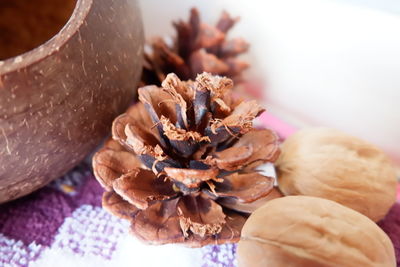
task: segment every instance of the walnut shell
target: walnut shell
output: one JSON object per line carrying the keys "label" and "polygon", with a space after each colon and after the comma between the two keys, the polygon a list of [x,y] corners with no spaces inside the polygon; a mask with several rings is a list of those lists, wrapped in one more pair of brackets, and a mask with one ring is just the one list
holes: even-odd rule
{"label": "walnut shell", "polygon": [[382,266],[396,266],[394,248],[389,238],[375,223],[365,216],[353,210],[332,201],[320,198],[305,196],[289,196],[272,200],[255,211],[246,222],[243,228],[241,239],[238,246],[238,260],[239,266],[253,267],[258,266],[339,266],[353,267]]}
{"label": "walnut shell", "polygon": [[297,132],[286,140],[282,146],[282,153],[276,164],[279,187],[284,195],[303,195],[314,196],[329,199],[351,208],[365,215],[375,221],[382,219],[396,200],[396,177],[395,170],[385,153],[376,147],[364,141],[332,129],[322,128],[311,128]]}

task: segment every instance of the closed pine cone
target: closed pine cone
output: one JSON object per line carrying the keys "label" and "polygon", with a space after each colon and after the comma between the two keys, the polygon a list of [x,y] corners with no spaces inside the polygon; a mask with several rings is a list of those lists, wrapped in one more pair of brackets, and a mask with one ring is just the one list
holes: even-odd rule
{"label": "closed pine cone", "polygon": [[112,213],[131,222],[131,231],[140,239],[150,244],[183,243],[189,246],[199,246],[239,241],[241,229],[247,217],[242,211],[244,206],[265,197],[273,191],[273,178],[261,175],[254,169],[259,165],[268,162],[274,162],[280,154],[277,136],[269,130],[252,128],[252,120],[265,110],[254,101],[244,101],[234,100],[231,96],[232,80],[227,78],[204,73],[197,76],[195,81],[182,81],[174,74],[169,74],[163,82],[162,87],[150,86],[139,89],[139,103],[134,105],[125,113],[116,118],[112,127],[112,138],[93,158],[94,175],[106,190],[103,197],[103,206]]}

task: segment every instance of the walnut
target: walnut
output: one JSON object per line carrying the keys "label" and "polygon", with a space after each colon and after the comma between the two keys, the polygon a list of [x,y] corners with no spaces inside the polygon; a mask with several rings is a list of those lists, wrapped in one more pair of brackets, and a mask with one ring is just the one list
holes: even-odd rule
{"label": "walnut", "polygon": [[389,238],[375,223],[365,216],[336,202],[320,198],[305,196],[288,196],[269,201],[263,206],[255,211],[246,222],[242,230],[242,235],[238,247],[238,259],[239,267],[273,266],[344,266],[348,267],[387,266],[396,266],[394,248]]}
{"label": "walnut", "polygon": [[364,141],[332,129],[320,128],[313,128],[299,131],[285,141],[282,147],[282,153],[276,164],[278,177],[279,188],[286,195],[309,195],[329,199],[351,208],[365,215],[375,221],[382,219],[396,200],[396,179],[395,170],[385,153],[376,147]]}

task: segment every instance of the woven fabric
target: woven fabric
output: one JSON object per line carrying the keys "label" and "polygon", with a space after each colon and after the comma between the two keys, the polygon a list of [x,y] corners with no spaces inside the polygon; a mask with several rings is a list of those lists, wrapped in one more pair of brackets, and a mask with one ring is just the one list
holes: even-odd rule
{"label": "woven fabric", "polygon": [[[105,266],[134,267],[183,266],[206,267],[210,266],[225,267],[236,266],[236,244],[206,246],[197,250],[176,245],[152,246],[144,245],[129,234],[129,222],[119,219],[109,214],[101,208],[101,197],[103,190],[93,176],[88,164],[83,163],[64,176],[30,195],[9,203],[0,205],[0,267],[34,266],[41,267],[66,267],[93,266],[100,267]],[[400,265],[400,203],[396,203],[384,220],[378,224],[391,238],[395,246],[399,267]]]}
{"label": "woven fabric", "polygon": [[147,266],[177,266],[235,266],[235,259],[236,245],[209,246],[199,249],[191,249],[175,245],[161,246],[155,247],[142,244],[129,234],[129,223],[111,215],[101,208],[101,195],[103,190],[94,178],[87,164],[82,164],[63,177],[59,179],[42,189],[28,196],[0,206],[0,267],[29,266]]}
{"label": "woven fabric", "polygon": [[[160,266],[161,262],[165,266],[236,266],[235,254],[237,245],[208,246],[200,249],[191,249],[175,245],[161,246],[156,247],[143,245],[128,234],[129,225],[127,221],[121,220],[109,214],[101,208],[100,201],[102,190],[86,165],[81,165],[70,173],[46,187],[24,198],[0,206],[0,266],[89,266]],[[379,224],[390,236],[396,248],[398,259],[400,259],[400,204],[396,203],[386,218]]]}

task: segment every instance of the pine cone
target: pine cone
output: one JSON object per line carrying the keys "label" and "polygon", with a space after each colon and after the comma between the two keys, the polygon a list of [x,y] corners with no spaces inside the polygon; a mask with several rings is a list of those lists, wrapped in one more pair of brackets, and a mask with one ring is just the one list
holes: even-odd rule
{"label": "pine cone", "polygon": [[176,73],[178,77],[184,80],[195,79],[197,74],[204,72],[226,76],[232,79],[236,82],[240,80],[241,72],[249,67],[247,63],[236,58],[239,55],[247,51],[249,46],[248,43],[241,38],[227,40],[226,36],[228,32],[238,20],[238,18],[232,18],[227,12],[223,12],[216,26],[201,23],[198,10],[193,8],[188,22],[180,21],[173,23],[176,30],[177,35],[173,42],[172,46],[168,45],[162,38],[155,38],[149,45],[151,51],[145,52],[145,57],[142,77],[141,86],[152,84],[160,85],[168,73]]}
{"label": "pine cone", "polygon": [[248,210],[247,205],[266,197],[273,191],[273,178],[261,175],[254,169],[264,162],[274,162],[280,153],[277,136],[269,130],[252,128],[252,120],[265,110],[254,101],[238,101],[232,98],[230,90],[234,84],[230,79],[204,73],[197,76],[196,81],[182,81],[174,74],[169,74],[163,82],[162,87],[148,86],[139,89],[139,102],[133,106],[125,113],[116,118],[112,127],[113,140],[106,143],[104,148],[97,152],[93,159],[94,172],[97,179],[107,191],[103,197],[103,206],[116,216],[130,220],[132,232],[141,239],[151,244],[184,243],[189,246],[198,246],[238,241],[241,229],[247,216],[244,212]]}

